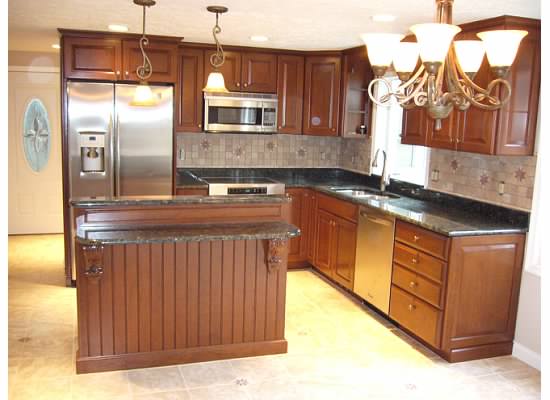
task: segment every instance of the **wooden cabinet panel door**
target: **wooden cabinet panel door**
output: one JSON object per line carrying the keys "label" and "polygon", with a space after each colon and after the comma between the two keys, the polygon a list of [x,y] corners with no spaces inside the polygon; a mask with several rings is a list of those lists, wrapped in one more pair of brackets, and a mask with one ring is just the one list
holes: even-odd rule
{"label": "wooden cabinet panel door", "polygon": [[275,54],[263,53],[242,53],[242,90],[251,92],[272,93],[276,93],[277,89],[277,57]]}
{"label": "wooden cabinet panel door", "polygon": [[312,56],[306,57],[305,66],[304,112],[303,129],[303,133],[313,135],[338,136],[338,120],[340,96],[341,64],[341,58],[334,56]]}
{"label": "wooden cabinet panel door", "polygon": [[332,251],[333,245],[333,230],[334,221],[332,215],[321,210],[318,210],[317,217],[317,226],[315,238],[315,261],[314,265],[321,271],[330,276],[331,272]]}
{"label": "wooden cabinet panel door", "polygon": [[427,118],[424,108],[416,107],[409,110],[404,110],[403,115],[403,125],[401,137],[401,144],[420,145],[425,146],[427,137]]}
{"label": "wooden cabinet panel door", "polygon": [[[225,57],[225,62],[219,69],[224,78],[226,88],[230,91],[241,91],[241,53],[233,51],[224,51]],[[204,85],[206,85],[209,73],[215,70],[210,61],[210,56],[215,53],[215,50],[205,50],[204,67]]]}
{"label": "wooden cabinet panel door", "polygon": [[353,282],[355,266],[356,239],[357,231],[357,225],[340,218],[334,217],[334,229],[332,263],[332,275],[333,279],[348,289],[353,289]]}
{"label": "wooden cabinet panel door", "polygon": [[200,49],[188,49],[184,48],[179,51],[178,58],[178,76],[176,88],[176,130],[180,132],[202,132],[203,101],[203,90],[204,72],[204,51]]}
{"label": "wooden cabinet panel door", "polygon": [[307,259],[310,264],[314,264],[315,260],[316,238],[318,222],[317,201],[317,197],[314,191],[310,191],[310,196],[308,201],[308,225],[309,233],[308,231],[307,252]]}
{"label": "wooden cabinet panel door", "polygon": [[512,83],[512,95],[509,102],[499,113],[499,128],[496,146],[496,155],[532,155],[534,150],[541,76],[540,67],[540,33],[530,32],[528,36],[523,39],[520,46],[515,60],[506,78]]}
{"label": "wooden cabinet panel door", "polygon": [[63,40],[63,58],[64,74],[66,78],[91,79],[105,80],[114,81],[121,78],[122,62],[122,48],[121,41],[116,39],[83,38],[79,37],[65,37]]}
{"label": "wooden cabinet panel door", "polygon": [[[176,82],[177,76],[177,44],[158,42],[152,40],[144,48],[152,66],[152,76],[147,80],[151,82],[168,83],[172,83]],[[129,40],[122,41],[123,55],[123,64],[124,70],[122,80],[140,81],[136,71],[139,66],[143,65],[143,56],[139,44],[139,40]]]}
{"label": "wooden cabinet panel door", "polygon": [[[498,111],[488,111],[480,109],[472,105],[468,110],[462,112],[458,112],[458,142],[457,149],[462,151],[489,154],[493,154],[495,139],[497,132],[497,121]],[[482,87],[486,87],[492,78],[489,65],[486,58],[485,58],[475,78],[475,83]]]}
{"label": "wooden cabinet panel door", "polygon": [[436,121],[431,118],[426,116],[427,132],[427,139],[426,143],[428,147],[435,148],[451,149],[456,150],[458,134],[458,124],[457,122],[458,112],[453,110],[447,118],[441,120],[441,129],[437,130],[435,129]]}
{"label": "wooden cabinet panel door", "polygon": [[300,56],[286,55],[278,55],[277,77],[278,113],[278,133],[302,134],[302,129],[304,74],[304,57]]}
{"label": "wooden cabinet panel door", "polygon": [[289,264],[293,264],[304,262],[307,257],[307,250],[306,246],[307,242],[306,233],[304,228],[307,223],[307,215],[305,215],[306,204],[305,189],[287,189],[287,194],[292,198],[291,209],[291,218],[290,223],[298,227],[302,231],[301,235],[290,240],[288,259]]}
{"label": "wooden cabinet panel door", "polygon": [[512,342],[514,335],[524,248],[525,235],[497,235],[493,236],[477,236],[458,238],[453,238],[448,272],[446,308],[442,347],[444,351],[451,352],[455,348],[465,348],[503,342]]}

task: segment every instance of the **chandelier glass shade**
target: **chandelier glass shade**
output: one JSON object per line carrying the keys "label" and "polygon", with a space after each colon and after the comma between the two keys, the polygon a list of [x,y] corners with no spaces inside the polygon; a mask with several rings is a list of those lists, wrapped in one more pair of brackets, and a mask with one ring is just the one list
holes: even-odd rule
{"label": "chandelier glass shade", "polygon": [[[425,107],[428,115],[436,121],[435,129],[441,129],[441,120],[447,117],[453,109],[466,110],[472,105],[485,110],[496,110],[502,107],[509,101],[511,94],[510,84],[504,79],[514,60],[521,41],[528,32],[516,30],[497,30],[477,33],[480,40],[458,40],[453,42],[454,37],[461,31],[460,27],[452,24],[452,8],[453,0],[436,0],[437,10],[436,23],[415,24],[409,28],[416,37],[416,42],[400,42],[404,35],[381,33],[369,33],[361,35],[367,49],[369,60],[375,76],[368,88],[369,97],[376,105],[388,105],[393,97],[403,108]],[[475,77],[486,53],[494,78],[484,89],[473,82]],[[402,83],[393,90],[390,81],[383,76],[391,65]],[[387,90],[378,91],[385,94],[378,97],[374,89],[376,85],[384,85]]]}

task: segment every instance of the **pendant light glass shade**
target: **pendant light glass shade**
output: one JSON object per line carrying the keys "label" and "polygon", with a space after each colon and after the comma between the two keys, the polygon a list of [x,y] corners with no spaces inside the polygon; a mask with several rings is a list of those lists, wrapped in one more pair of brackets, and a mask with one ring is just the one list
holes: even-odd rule
{"label": "pendant light glass shade", "polygon": [[132,101],[131,100],[130,105],[135,106],[153,106],[157,104],[157,102],[151,89],[146,82],[141,82],[136,88]]}
{"label": "pendant light glass shade", "polygon": [[485,50],[482,42],[478,40],[463,40],[459,41],[455,41],[454,46],[455,52],[460,66],[465,73],[476,73],[479,69],[483,60]]}
{"label": "pendant light glass shade", "polygon": [[522,30],[496,30],[477,33],[477,36],[482,40],[487,56],[489,63],[492,67],[510,67],[516,56],[519,45],[521,41],[529,32]]}
{"label": "pendant light glass shade", "polygon": [[214,71],[209,74],[206,85],[203,90],[205,92],[220,92],[227,93],[228,91],[225,86],[224,77],[219,71]]}
{"label": "pendant light glass shade", "polygon": [[393,62],[394,68],[397,73],[409,73],[413,72],[417,64],[419,55],[419,44],[412,42],[400,42],[397,46],[394,53]]}
{"label": "pendant light glass shade", "polygon": [[365,44],[366,45],[369,61],[373,69],[377,68],[384,70],[391,65],[395,50],[395,49],[404,35],[400,34],[370,33],[366,34],[362,34],[361,37]]}
{"label": "pendant light glass shade", "polygon": [[425,24],[419,24],[411,26],[410,30],[415,34],[418,43],[420,47],[420,57],[424,63],[443,63],[448,52],[451,42],[456,34],[462,30],[459,27],[454,25],[437,23],[427,23]]}

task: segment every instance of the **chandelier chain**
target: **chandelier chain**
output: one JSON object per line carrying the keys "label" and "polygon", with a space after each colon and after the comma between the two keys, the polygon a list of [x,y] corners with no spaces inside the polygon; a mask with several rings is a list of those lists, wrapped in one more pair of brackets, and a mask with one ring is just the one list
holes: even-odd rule
{"label": "chandelier chain", "polygon": [[140,80],[144,81],[150,78],[152,74],[152,65],[150,60],[145,51],[144,46],[147,46],[149,44],[149,40],[146,36],[145,32],[146,22],[146,5],[143,5],[143,15],[142,36],[139,40],[139,45],[143,58],[143,65],[137,67],[136,73]]}

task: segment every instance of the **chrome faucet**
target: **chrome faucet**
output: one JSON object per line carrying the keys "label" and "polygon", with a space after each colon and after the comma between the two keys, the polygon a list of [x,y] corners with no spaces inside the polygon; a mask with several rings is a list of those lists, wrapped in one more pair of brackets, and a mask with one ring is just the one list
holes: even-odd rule
{"label": "chrome faucet", "polygon": [[385,151],[380,149],[377,149],[372,163],[372,167],[377,167],[377,161],[379,152],[382,151],[383,159],[383,166],[380,181],[380,191],[383,192],[386,190],[386,185],[389,185],[389,177],[386,176],[386,164],[387,156]]}

